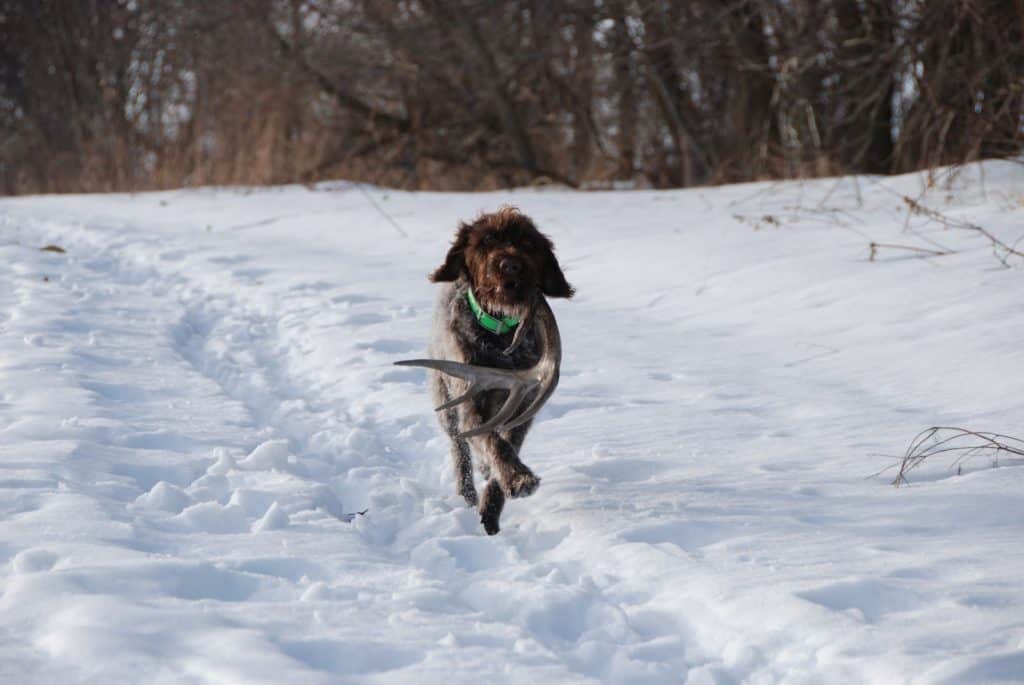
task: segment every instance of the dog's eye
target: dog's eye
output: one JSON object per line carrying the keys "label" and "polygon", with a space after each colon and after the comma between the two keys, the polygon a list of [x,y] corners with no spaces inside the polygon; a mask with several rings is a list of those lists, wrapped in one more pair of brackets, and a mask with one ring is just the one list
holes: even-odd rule
{"label": "dog's eye", "polygon": [[484,235],[482,242],[486,246],[493,246],[497,242],[497,238],[494,233],[488,233]]}

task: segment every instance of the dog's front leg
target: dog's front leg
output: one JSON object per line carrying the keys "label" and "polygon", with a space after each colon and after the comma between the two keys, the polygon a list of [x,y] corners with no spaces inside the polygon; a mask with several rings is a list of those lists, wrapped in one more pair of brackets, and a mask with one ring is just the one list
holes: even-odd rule
{"label": "dog's front leg", "polygon": [[500,531],[500,518],[505,502],[505,495],[500,484],[497,479],[491,478],[485,485],[479,508],[482,523],[488,535],[494,535]]}
{"label": "dog's front leg", "polygon": [[491,433],[471,438],[478,454],[485,455],[492,467],[492,471],[505,494],[510,497],[516,498],[529,496],[536,490],[540,483],[540,479],[519,459],[518,450],[513,442],[500,435]]}
{"label": "dog's front leg", "polygon": [[[507,496],[524,497],[535,491],[540,481],[518,458],[517,444],[521,445],[528,426],[511,436],[487,434],[469,438],[476,457],[488,479],[483,491],[478,508],[483,526],[488,535],[494,535],[500,531],[500,518]],[[482,420],[474,404],[463,405],[459,415],[461,430],[468,430],[481,424]]]}
{"label": "dog's front leg", "polygon": [[[465,438],[456,437],[458,430],[449,430],[451,442],[450,452],[454,469],[456,484],[456,489],[470,507],[475,507],[478,503],[478,498],[474,483],[473,466],[469,444]],[[457,425],[456,410],[446,410],[445,423],[453,427]]]}
{"label": "dog's front leg", "polygon": [[[466,439],[457,436],[465,428],[460,418],[460,407],[453,407],[440,412],[438,419],[451,440],[450,451],[454,473],[457,493],[463,497],[469,507],[475,507],[479,503],[474,483],[472,458],[470,448]],[[453,395],[453,391],[458,395],[466,390],[461,385],[454,388],[436,372],[430,375],[431,388],[435,402],[439,405],[448,402]]]}

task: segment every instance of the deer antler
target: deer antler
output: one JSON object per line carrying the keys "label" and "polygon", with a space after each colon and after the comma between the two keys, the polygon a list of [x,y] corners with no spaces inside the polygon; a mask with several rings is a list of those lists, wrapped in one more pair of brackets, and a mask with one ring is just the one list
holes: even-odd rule
{"label": "deer antler", "polygon": [[[468,381],[470,386],[466,392],[436,408],[437,412],[450,408],[468,400],[482,392],[498,389],[509,390],[509,395],[497,413],[482,425],[461,433],[457,437],[469,437],[485,433],[509,430],[526,422],[539,412],[554,391],[558,383],[561,358],[561,344],[559,331],[552,311],[543,296],[538,296],[537,300],[519,327],[528,326],[535,315],[540,341],[541,357],[535,365],[527,369],[515,370],[498,369],[444,360],[420,359],[398,361],[397,365],[426,367]],[[535,391],[536,395],[524,411],[516,413],[524,399]],[[508,351],[513,350],[522,341],[520,329]]]}

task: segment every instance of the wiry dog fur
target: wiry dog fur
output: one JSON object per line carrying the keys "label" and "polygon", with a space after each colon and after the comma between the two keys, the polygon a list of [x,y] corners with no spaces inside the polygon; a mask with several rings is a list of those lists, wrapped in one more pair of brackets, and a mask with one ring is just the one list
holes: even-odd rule
{"label": "wiry dog fur", "polygon": [[[481,307],[493,316],[524,316],[528,303],[540,293],[548,297],[571,297],[574,291],[565,278],[554,255],[552,242],[538,230],[530,219],[513,208],[505,207],[494,213],[481,215],[472,224],[461,224],[443,264],[431,276],[432,281],[446,283],[438,300],[429,351],[430,357],[490,367],[513,369],[529,368],[541,357],[540,340],[534,328],[523,332],[521,343],[510,355],[503,352],[512,342],[513,332],[497,334],[483,328],[475,318],[467,301],[466,291],[471,287]],[[541,480],[520,460],[519,454],[532,420],[508,431],[487,433],[467,438],[456,437],[459,433],[476,428],[497,412],[507,395],[505,389],[481,393],[471,400],[438,413],[441,424],[452,440],[451,449],[457,490],[471,507],[477,505],[487,534],[499,532],[499,521],[506,497],[526,497],[536,490]],[[431,370],[429,379],[436,407],[467,391],[467,382]],[[473,458],[486,483],[482,496],[478,498],[473,475]]]}

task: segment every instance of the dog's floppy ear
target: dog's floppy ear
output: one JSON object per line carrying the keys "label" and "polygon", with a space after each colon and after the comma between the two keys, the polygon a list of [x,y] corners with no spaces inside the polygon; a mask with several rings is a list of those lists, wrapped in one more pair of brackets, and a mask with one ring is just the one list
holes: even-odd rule
{"label": "dog's floppy ear", "polygon": [[571,298],[576,291],[567,281],[554,254],[552,245],[550,240],[546,240],[545,252],[540,270],[540,284],[542,292],[549,297]]}
{"label": "dog's floppy ear", "polygon": [[455,239],[445,258],[444,262],[428,278],[433,282],[455,281],[466,269],[465,258],[465,250],[468,245],[471,226],[462,222],[457,232]]}

